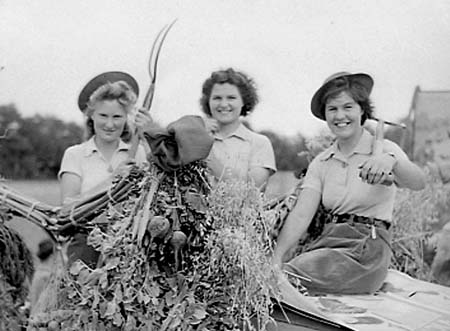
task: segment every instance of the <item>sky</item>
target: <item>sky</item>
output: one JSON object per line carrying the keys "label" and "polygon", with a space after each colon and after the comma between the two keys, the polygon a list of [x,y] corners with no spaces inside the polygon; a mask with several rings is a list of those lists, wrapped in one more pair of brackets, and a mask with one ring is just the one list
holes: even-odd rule
{"label": "sky", "polygon": [[36,1],[14,0],[0,0],[0,67],[5,67],[0,72],[0,105],[13,103],[23,116],[52,115],[67,121],[83,122],[83,117],[77,106],[77,98],[81,89],[90,78],[104,71],[117,70],[125,71],[136,77],[141,89],[140,104],[149,84],[147,69],[151,45],[159,30],[165,25],[177,19],[162,49],[158,70],[155,97],[151,112],[156,121],[167,124],[186,114],[201,115],[199,101],[203,82],[213,71],[230,67],[243,71],[255,79],[261,101],[248,119],[256,130],[269,129],[280,134],[314,136],[326,125],[311,114],[309,105],[312,96],[330,74],[341,71],[369,73],[375,80],[372,98],[377,116],[389,121],[399,121],[408,114],[416,85],[423,90],[450,90],[450,1],[444,0],[179,0],[42,0]]}

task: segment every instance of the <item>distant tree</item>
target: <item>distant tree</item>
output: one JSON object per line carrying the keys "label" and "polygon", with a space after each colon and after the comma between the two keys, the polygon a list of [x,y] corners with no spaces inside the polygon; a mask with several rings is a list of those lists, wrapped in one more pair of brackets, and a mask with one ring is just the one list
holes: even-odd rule
{"label": "distant tree", "polygon": [[299,155],[302,151],[306,151],[305,139],[299,134],[291,137],[278,134],[272,131],[268,130],[264,130],[259,132],[268,137],[271,142],[274,149],[275,157],[278,170],[287,171],[298,171],[307,167],[307,160]]}
{"label": "distant tree", "polygon": [[14,105],[8,105],[4,106],[0,106],[0,132],[5,132],[7,128],[14,128],[14,130],[9,130],[4,138],[0,140],[0,175],[7,178],[20,179],[43,178],[55,178],[58,171],[60,163],[64,150],[68,147],[81,141],[83,132],[81,127],[74,123],[66,123],[52,116],[44,116],[38,115],[28,118],[22,118]]}

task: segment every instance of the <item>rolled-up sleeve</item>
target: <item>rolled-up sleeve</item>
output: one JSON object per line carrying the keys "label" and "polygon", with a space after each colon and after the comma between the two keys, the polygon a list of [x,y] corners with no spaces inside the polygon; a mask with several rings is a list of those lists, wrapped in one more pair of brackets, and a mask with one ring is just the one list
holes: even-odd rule
{"label": "rolled-up sleeve", "polygon": [[69,147],[65,152],[62,159],[60,169],[58,173],[58,179],[60,179],[63,173],[71,173],[76,175],[82,178],[81,155],[81,153],[73,146],[74,147]]}
{"label": "rolled-up sleeve", "polygon": [[259,167],[266,168],[274,172],[276,171],[276,167],[274,151],[272,145],[270,141],[267,137],[262,135],[258,135],[254,141],[254,145],[252,149],[252,157],[250,163],[250,167]]}
{"label": "rolled-up sleeve", "polygon": [[321,179],[320,172],[320,168],[321,162],[317,157],[309,164],[308,169],[302,184],[302,189],[308,188],[320,193],[322,193],[323,189],[322,181]]}

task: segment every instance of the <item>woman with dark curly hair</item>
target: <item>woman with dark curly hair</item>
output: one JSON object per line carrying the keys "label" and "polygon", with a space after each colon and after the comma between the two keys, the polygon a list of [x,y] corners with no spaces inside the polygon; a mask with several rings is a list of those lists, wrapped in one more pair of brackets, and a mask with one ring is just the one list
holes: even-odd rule
{"label": "woman with dark curly hair", "polygon": [[[425,186],[425,177],[423,171],[411,161],[398,145],[389,140],[376,140],[363,126],[366,120],[372,118],[373,111],[369,97],[373,84],[373,79],[367,74],[338,73],[327,79],[314,95],[311,102],[311,109],[314,116],[325,121],[336,138],[332,146],[316,156],[309,166],[302,186],[302,190],[296,205],[289,215],[279,235],[273,258],[274,264],[293,274],[309,279],[304,285],[313,293],[342,293],[353,294],[374,292],[382,285],[390,263],[391,251],[392,216],[396,186],[419,190]],[[306,234],[317,211],[316,219],[323,227],[323,231],[302,249],[302,253],[288,261],[284,261],[285,253]],[[385,181],[393,177],[394,182],[389,182]]]}
{"label": "woman with dark curly hair", "polygon": [[201,107],[206,116],[205,123],[207,128],[214,137],[214,143],[210,154],[207,159],[208,165],[213,176],[218,180],[227,180],[234,179],[251,181],[263,190],[269,178],[276,170],[274,152],[270,140],[265,136],[251,131],[242,124],[241,119],[252,112],[258,101],[257,91],[253,80],[243,73],[230,68],[229,69],[216,71],[205,81],[202,88]]}

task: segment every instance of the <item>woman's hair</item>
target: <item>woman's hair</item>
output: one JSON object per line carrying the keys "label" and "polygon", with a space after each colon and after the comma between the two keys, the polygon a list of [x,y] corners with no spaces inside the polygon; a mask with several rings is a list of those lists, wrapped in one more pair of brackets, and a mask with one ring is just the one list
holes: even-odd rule
{"label": "woman's hair", "polygon": [[346,92],[357,103],[358,103],[362,110],[361,124],[364,124],[366,120],[372,118],[373,112],[373,107],[369,95],[369,91],[361,84],[356,80],[343,76],[345,77],[339,77],[328,82],[325,92],[323,94],[321,102],[322,106],[322,111],[324,115],[325,110],[325,106],[328,100],[335,98],[343,92]]}
{"label": "woman's hair", "polygon": [[243,103],[243,105],[240,116],[247,116],[252,111],[259,100],[257,93],[255,84],[253,80],[245,74],[239,71],[235,71],[232,67],[227,69],[213,72],[209,78],[203,83],[202,90],[202,95],[200,101],[202,110],[206,115],[211,116],[211,111],[209,105],[209,101],[214,84],[223,84],[227,83],[236,86],[240,93]]}
{"label": "woman's hair", "polygon": [[[85,138],[88,139],[92,137],[95,133],[93,120],[92,119],[92,115],[96,108],[97,103],[107,100],[116,100],[127,114],[131,111],[137,100],[137,96],[129,84],[123,81],[116,81],[118,82],[108,83],[101,86],[94,91],[89,98],[85,112],[86,118],[86,127]],[[121,136],[122,141],[128,142],[131,138],[131,132],[128,123],[126,123]]]}

